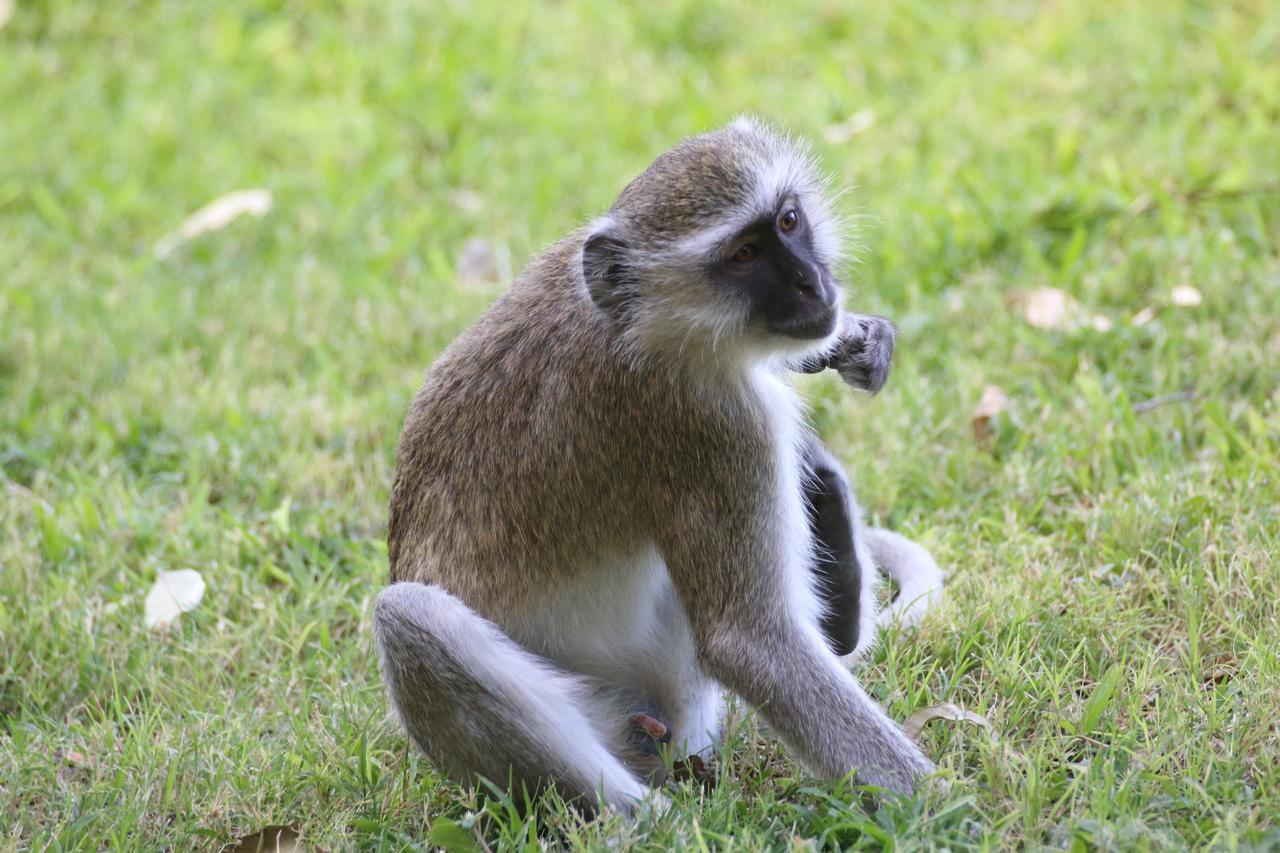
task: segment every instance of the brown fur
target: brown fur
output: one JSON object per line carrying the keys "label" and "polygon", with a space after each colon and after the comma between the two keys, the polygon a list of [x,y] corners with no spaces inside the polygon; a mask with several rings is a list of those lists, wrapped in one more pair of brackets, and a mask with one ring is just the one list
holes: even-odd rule
{"label": "brown fur", "polygon": [[763,493],[761,460],[769,458],[769,439],[759,413],[746,398],[707,390],[704,377],[684,372],[664,361],[638,362],[617,350],[611,326],[586,296],[578,267],[583,236],[580,231],[538,256],[503,297],[441,356],[411,407],[401,441],[391,507],[389,540],[392,580],[439,584],[497,623],[535,597],[553,595],[559,581],[594,569],[603,551],[637,545],[679,527],[703,496]]}

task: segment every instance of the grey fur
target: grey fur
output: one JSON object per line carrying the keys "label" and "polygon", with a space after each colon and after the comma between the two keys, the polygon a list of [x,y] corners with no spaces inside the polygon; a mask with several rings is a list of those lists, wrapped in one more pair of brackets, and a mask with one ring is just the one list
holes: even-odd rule
{"label": "grey fur", "polygon": [[677,751],[705,749],[718,726],[720,686],[747,699],[813,773],[832,779],[856,769],[861,780],[906,793],[934,766],[873,701],[824,643],[810,586],[814,541],[803,515],[801,449],[810,439],[782,377],[785,366],[870,347],[872,369],[850,374],[867,388],[881,384],[893,343],[881,324],[845,320],[838,333],[816,341],[775,340],[752,328],[731,295],[713,292],[699,273],[725,227],[788,193],[806,207],[825,263],[834,265],[837,248],[827,202],[807,156],[791,142],[754,122],[742,122],[677,145],[626,188],[605,219],[570,235],[535,258],[504,296],[439,358],[411,406],[400,442],[388,525],[392,584],[378,599],[374,624],[389,694],[412,741],[450,773],[530,786],[546,784],[591,803],[634,809],[653,764],[632,750],[625,720],[642,711],[669,725]]}
{"label": "grey fur", "polygon": [[816,373],[826,369],[835,369],[845,382],[853,387],[873,393],[878,392],[886,382],[890,368],[897,334],[897,328],[886,318],[873,315],[855,315],[846,313],[842,317],[839,343],[830,351],[804,361],[797,367],[801,372]]}

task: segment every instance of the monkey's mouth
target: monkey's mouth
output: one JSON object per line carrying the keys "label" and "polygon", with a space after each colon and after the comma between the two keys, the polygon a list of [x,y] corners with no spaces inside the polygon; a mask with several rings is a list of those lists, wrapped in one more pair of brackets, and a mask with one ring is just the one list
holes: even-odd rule
{"label": "monkey's mouth", "polygon": [[800,340],[811,340],[824,338],[834,333],[840,312],[832,305],[798,317],[780,318],[769,323],[769,331],[784,337]]}

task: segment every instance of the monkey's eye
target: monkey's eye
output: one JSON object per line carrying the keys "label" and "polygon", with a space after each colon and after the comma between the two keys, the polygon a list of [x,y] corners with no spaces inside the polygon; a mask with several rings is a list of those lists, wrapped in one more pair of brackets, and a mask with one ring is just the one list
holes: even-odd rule
{"label": "monkey's eye", "polygon": [[745,263],[754,259],[758,254],[758,247],[753,242],[747,242],[742,244],[735,250],[731,256],[731,260],[737,263]]}
{"label": "monkey's eye", "polygon": [[797,211],[793,208],[789,208],[781,214],[778,220],[778,226],[784,232],[791,232],[797,227],[799,219]]}

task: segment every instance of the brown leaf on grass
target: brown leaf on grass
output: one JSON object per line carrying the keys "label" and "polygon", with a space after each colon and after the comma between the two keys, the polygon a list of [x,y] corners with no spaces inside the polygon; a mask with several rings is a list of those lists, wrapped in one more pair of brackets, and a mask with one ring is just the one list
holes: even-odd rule
{"label": "brown leaf on grass", "polygon": [[196,211],[183,221],[175,231],[158,241],[155,248],[156,257],[163,259],[168,256],[177,248],[203,234],[223,229],[241,216],[248,215],[260,218],[271,209],[273,201],[270,191],[260,188],[235,191],[220,196]]}
{"label": "brown leaf on grass", "polygon": [[466,241],[455,260],[455,268],[458,280],[464,285],[494,284],[502,280],[497,253],[492,243],[482,237],[475,237]]}
{"label": "brown leaf on grass", "polygon": [[169,572],[160,572],[146,598],[144,606],[144,624],[149,629],[163,630],[176,621],[182,613],[192,610],[201,602],[207,586],[198,571],[190,569]]}
{"label": "brown leaf on grass", "polygon": [[55,751],[55,760],[60,764],[56,772],[57,778],[64,783],[78,782],[87,779],[95,764],[92,758],[77,750],[71,749],[65,750],[59,749]]}
{"label": "brown leaf on grass", "polygon": [[951,703],[941,703],[918,711],[911,715],[903,725],[904,732],[914,740],[917,740],[926,724],[935,719],[945,719],[960,722],[969,722],[977,725],[989,732],[993,740],[998,739],[997,734],[988,720],[978,714],[962,709]]}
{"label": "brown leaf on grass", "polygon": [[1024,318],[1030,325],[1039,328],[1063,328],[1074,323],[1080,312],[1079,303],[1068,294],[1056,288],[1048,287],[1039,287],[1024,295],[1021,305]]}
{"label": "brown leaf on grass", "polygon": [[94,764],[93,760],[78,750],[67,750],[63,755],[63,759],[68,765],[78,768],[92,768]]}
{"label": "brown leaf on grass", "polygon": [[464,188],[458,188],[449,193],[449,201],[463,213],[474,216],[483,212],[485,205],[484,197],[480,193]]}
{"label": "brown leaf on grass", "polygon": [[1201,293],[1195,288],[1189,285],[1181,285],[1174,288],[1170,294],[1170,301],[1172,305],[1179,307],[1194,307],[1200,305],[1203,300]]}
{"label": "brown leaf on grass", "polygon": [[876,119],[875,112],[869,108],[864,108],[854,113],[844,121],[826,128],[823,133],[824,139],[829,144],[836,145],[847,143],[873,126]]}
{"label": "brown leaf on grass", "polygon": [[301,853],[306,849],[300,844],[298,831],[292,827],[287,826],[271,825],[251,833],[224,847],[224,853]]}
{"label": "brown leaf on grass", "polygon": [[987,385],[984,389],[979,402],[972,413],[972,426],[975,440],[981,443],[988,441],[991,437],[991,420],[1004,411],[1007,405],[1007,396],[999,386]]}
{"label": "brown leaf on grass", "polygon": [[1140,327],[1145,326],[1155,318],[1158,310],[1156,306],[1147,306],[1134,315],[1132,322],[1133,326]]}
{"label": "brown leaf on grass", "polygon": [[1203,686],[1207,689],[1211,689],[1216,686],[1234,679],[1238,670],[1237,661],[1234,655],[1227,653],[1217,655],[1202,671],[1201,676]]}
{"label": "brown leaf on grass", "polygon": [[1013,294],[1007,301],[1020,310],[1026,322],[1033,327],[1048,329],[1062,329],[1088,326],[1100,332],[1109,331],[1113,325],[1110,319],[1101,315],[1089,315],[1075,298],[1059,289],[1047,286],[1020,293]]}

